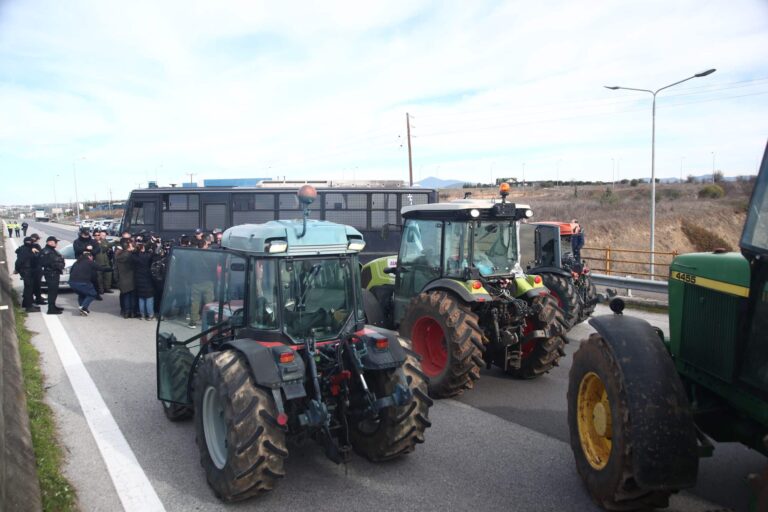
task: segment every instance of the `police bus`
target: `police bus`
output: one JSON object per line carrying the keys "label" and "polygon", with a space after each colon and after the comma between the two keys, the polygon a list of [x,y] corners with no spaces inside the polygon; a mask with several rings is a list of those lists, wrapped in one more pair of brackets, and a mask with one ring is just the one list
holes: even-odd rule
{"label": "police bus", "polygon": [[[133,190],[126,205],[121,231],[156,233],[164,239],[175,239],[185,234],[191,236],[197,228],[209,232],[217,228],[223,230],[235,225],[266,222],[272,220],[300,218],[302,214],[296,192],[302,183],[288,185],[245,187],[188,187],[150,188]],[[402,223],[400,209],[405,206],[438,202],[437,190],[417,187],[324,187],[313,182],[319,195],[312,206],[310,218],[330,221],[356,227],[366,239],[366,248],[360,258],[365,262],[378,257],[398,253],[400,241],[400,229],[392,229],[390,236],[381,237],[385,225]]]}

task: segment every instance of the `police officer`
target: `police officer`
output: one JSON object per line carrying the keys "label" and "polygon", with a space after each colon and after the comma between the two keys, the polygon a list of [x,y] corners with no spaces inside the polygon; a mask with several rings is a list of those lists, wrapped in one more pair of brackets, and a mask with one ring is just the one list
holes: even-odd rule
{"label": "police officer", "polygon": [[58,294],[61,276],[65,268],[65,261],[62,255],[56,249],[56,245],[60,241],[53,236],[49,236],[46,241],[46,245],[41,252],[40,261],[41,268],[46,281],[48,292],[48,307],[47,314],[61,314],[63,309],[55,305]]}
{"label": "police officer", "polygon": [[32,238],[26,236],[23,241],[23,245],[16,250],[17,257],[14,268],[14,273],[19,274],[23,282],[22,306],[27,313],[40,311],[39,306],[35,306],[33,300],[33,288],[34,284],[32,267],[33,265],[33,258],[37,258],[36,249],[33,247]]}
{"label": "police officer", "polygon": [[48,304],[42,296],[42,278],[43,276],[40,262],[40,258],[42,251],[42,247],[39,245],[40,235],[36,233],[30,235],[33,248],[36,249],[35,256],[33,259],[33,293],[36,305],[43,305]]}

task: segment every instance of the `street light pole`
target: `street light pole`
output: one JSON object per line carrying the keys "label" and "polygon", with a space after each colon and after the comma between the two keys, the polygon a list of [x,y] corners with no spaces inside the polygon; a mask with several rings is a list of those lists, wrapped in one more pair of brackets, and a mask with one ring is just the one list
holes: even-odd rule
{"label": "street light pole", "polygon": [[77,160],[83,160],[86,158],[83,156],[79,158],[72,161],[72,163],[74,180],[75,194],[76,218],[76,222],[79,222],[80,218],[80,212],[78,194],[77,182],[76,165]]}
{"label": "street light pole", "polygon": [[713,68],[696,74],[660,88],[654,91],[646,89],[633,88],[617,86],[603,86],[609,89],[616,90],[620,89],[650,93],[653,97],[652,108],[652,126],[651,179],[651,203],[650,236],[650,279],[654,280],[654,261],[655,239],[655,204],[656,200],[655,159],[655,128],[656,106],[656,96],[661,91],[695,78],[707,76],[717,71]]}

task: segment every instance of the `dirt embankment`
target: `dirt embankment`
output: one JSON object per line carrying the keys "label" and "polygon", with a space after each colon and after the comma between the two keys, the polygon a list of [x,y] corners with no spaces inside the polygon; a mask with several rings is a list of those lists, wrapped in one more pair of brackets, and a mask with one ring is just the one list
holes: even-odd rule
{"label": "dirt embankment", "polygon": [[[512,189],[510,201],[530,204],[534,212],[534,221],[569,221],[577,218],[586,233],[586,247],[643,250],[649,250],[651,188],[649,184],[615,184],[617,185],[563,186],[552,188],[540,188]],[[705,184],[658,184],[656,188],[656,220],[655,247],[658,252],[688,253],[725,245],[725,249],[737,250],[754,181],[748,182],[720,183],[725,196],[715,199],[698,197]],[[441,201],[462,197],[464,189],[441,190]],[[647,261],[648,255],[639,254],[615,253],[613,258]],[[472,198],[491,197],[497,193],[490,189],[472,189]],[[670,257],[658,255],[655,260],[660,263],[669,261]],[[625,265],[626,270],[636,270],[637,266]],[[657,270],[665,274],[666,268]],[[594,269],[600,267],[593,262]]]}

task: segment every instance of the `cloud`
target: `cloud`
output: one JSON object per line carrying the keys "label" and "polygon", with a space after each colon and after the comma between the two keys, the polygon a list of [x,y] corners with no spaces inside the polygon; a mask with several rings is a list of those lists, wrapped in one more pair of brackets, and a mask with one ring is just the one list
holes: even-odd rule
{"label": "cloud", "polygon": [[602,89],[605,83],[644,88],[659,87],[713,66],[719,72],[658,94],[658,175],[678,176],[680,157],[691,171],[710,169],[712,151],[725,174],[753,171],[768,128],[768,67],[762,55],[768,44],[768,6],[759,0],[725,3],[677,2],[594,2],[587,6],[570,2],[338,2],[289,4],[270,2],[135,2],[119,4],[78,0],[71,2],[7,2],[0,11],[0,151],[3,168],[17,180],[0,194],[0,203],[51,199],[39,184],[60,174],[59,195],[73,195],[74,181],[60,176],[70,174],[73,160],[86,156],[78,165],[78,184],[82,197],[126,197],[130,189],[156,176],[164,183],[203,178],[285,176],[292,178],[407,178],[405,111],[413,115],[414,168],[451,179],[517,172],[554,178],[559,164],[561,178],[611,179],[613,158],[628,177],[649,174],[650,95]]}

